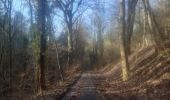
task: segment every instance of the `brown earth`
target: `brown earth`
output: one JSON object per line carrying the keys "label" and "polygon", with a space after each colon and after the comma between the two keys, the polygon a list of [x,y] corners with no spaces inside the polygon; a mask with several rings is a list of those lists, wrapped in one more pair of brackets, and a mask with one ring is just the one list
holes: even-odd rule
{"label": "brown earth", "polygon": [[168,59],[156,54],[154,49],[152,47],[145,49],[133,54],[129,57],[130,59],[130,79],[127,81],[123,82],[121,79],[121,64],[114,65],[110,64],[108,64],[107,68],[105,68],[97,72],[89,72],[82,74],[81,78],[78,81],[62,99],[63,100],[170,100],[170,63],[169,59]]}

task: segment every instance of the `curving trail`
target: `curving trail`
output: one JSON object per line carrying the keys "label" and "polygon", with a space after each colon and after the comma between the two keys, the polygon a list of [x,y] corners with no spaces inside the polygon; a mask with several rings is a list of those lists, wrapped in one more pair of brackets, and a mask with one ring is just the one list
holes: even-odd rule
{"label": "curving trail", "polygon": [[71,88],[69,92],[61,99],[64,100],[107,100],[104,96],[104,95],[99,92],[96,87],[99,83],[100,85],[101,79],[100,75],[96,74],[93,74],[89,72],[85,73],[83,73],[81,77],[76,84],[72,87]]}

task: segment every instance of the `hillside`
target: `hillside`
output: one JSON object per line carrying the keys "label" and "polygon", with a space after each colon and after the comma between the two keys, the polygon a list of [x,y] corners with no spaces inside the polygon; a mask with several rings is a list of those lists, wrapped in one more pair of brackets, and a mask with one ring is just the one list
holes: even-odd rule
{"label": "hillside", "polygon": [[121,65],[120,63],[116,65],[108,66],[108,69],[103,70],[103,74],[104,74],[106,79],[102,81],[105,84],[100,84],[100,86],[98,86],[98,89],[107,96],[109,100],[115,100],[115,98],[117,98],[116,100],[169,100],[170,98],[170,87],[169,89],[170,83],[170,60],[161,56],[162,55],[157,55],[153,47],[148,47],[148,48],[140,50],[130,56],[130,77],[131,77],[128,81],[122,82],[121,79]]}

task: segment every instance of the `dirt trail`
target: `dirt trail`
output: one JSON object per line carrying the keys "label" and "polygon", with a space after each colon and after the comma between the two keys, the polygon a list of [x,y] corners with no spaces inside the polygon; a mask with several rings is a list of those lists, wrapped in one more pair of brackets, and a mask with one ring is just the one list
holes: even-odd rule
{"label": "dirt trail", "polygon": [[81,77],[78,81],[70,90],[62,99],[63,100],[108,100],[100,93],[99,92],[96,88],[97,84],[100,84],[98,80],[100,80],[100,76],[96,75],[98,74],[93,74],[89,72],[87,73],[83,73]]}

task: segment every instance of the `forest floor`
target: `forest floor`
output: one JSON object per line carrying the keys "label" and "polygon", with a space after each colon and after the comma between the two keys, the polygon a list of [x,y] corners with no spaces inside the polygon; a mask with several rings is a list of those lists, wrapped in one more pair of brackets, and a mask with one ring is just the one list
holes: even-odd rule
{"label": "forest floor", "polygon": [[[25,88],[23,87],[29,87],[26,85],[16,88],[14,93],[15,95],[14,99],[5,99],[0,98],[2,100],[31,100],[45,100],[170,100],[170,59],[166,58],[167,57],[162,57],[162,55],[155,54],[155,50],[151,47],[150,48],[142,49],[137,52],[136,52],[129,57],[130,67],[130,79],[127,81],[122,81],[121,78],[121,65],[120,63],[116,64],[116,65],[112,63],[108,64],[101,69],[96,71],[87,71],[82,73],[82,70],[80,69],[80,65],[75,66],[69,69],[65,73],[65,80],[62,82],[58,82],[55,77],[59,74],[50,73],[49,75],[48,85],[47,83],[48,88],[47,90],[43,92],[43,96],[37,96],[33,95],[31,91],[26,92]],[[26,81],[24,84],[29,82],[30,80]],[[26,77],[25,77],[25,79],[31,79]],[[21,83],[23,84],[23,81]]]}
{"label": "forest floor", "polygon": [[130,67],[131,74],[131,78],[127,81],[122,81],[121,78],[121,64],[114,65],[111,65],[113,64],[107,65],[111,67],[106,67],[100,71],[94,72],[95,71],[83,73],[80,78],[70,89],[61,99],[64,100],[170,100],[170,62],[167,58],[158,57],[155,53],[154,49],[150,48],[144,50],[143,50],[142,50],[135,54],[130,57],[131,69]]}
{"label": "forest floor", "polygon": [[100,91],[97,90],[97,85],[102,83],[98,81],[102,79],[101,78],[100,75],[96,74],[92,74],[91,72],[87,72],[82,74],[80,79],[79,80],[70,90],[62,99],[63,100],[108,100],[104,97],[105,96],[101,94]]}
{"label": "forest floor", "polygon": [[98,91],[99,91],[109,100],[170,100],[170,60],[167,58],[160,55],[157,55],[155,51],[152,47],[142,49],[137,52],[133,54],[129,57],[130,65],[130,79],[127,81],[122,81],[121,78],[121,65],[120,63],[114,66],[111,64],[108,68],[101,70],[101,72],[104,78],[103,82],[97,86]]}

